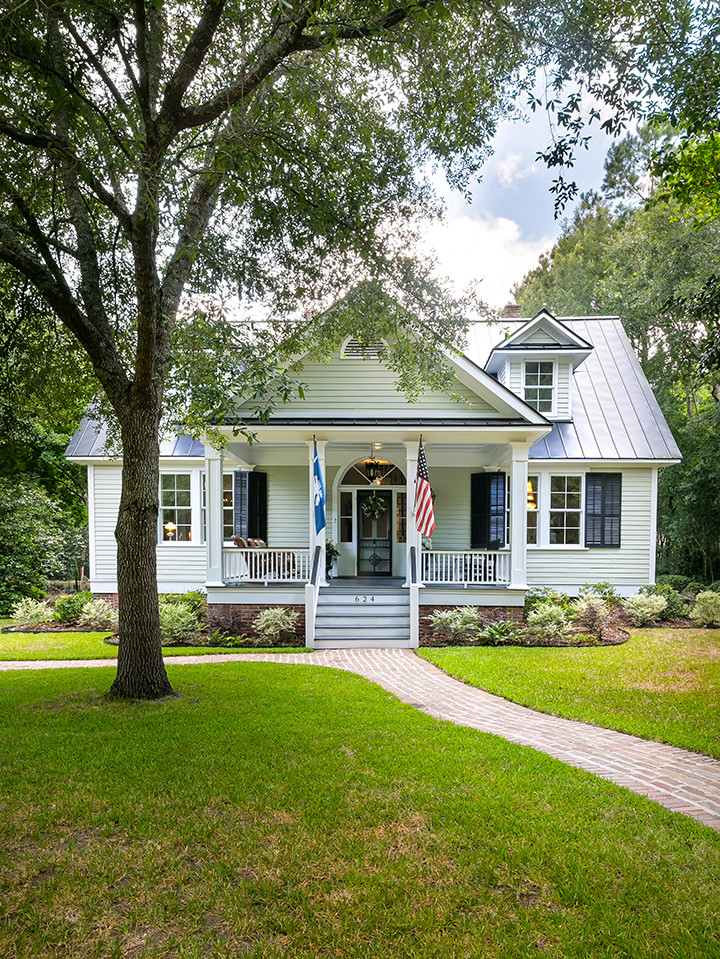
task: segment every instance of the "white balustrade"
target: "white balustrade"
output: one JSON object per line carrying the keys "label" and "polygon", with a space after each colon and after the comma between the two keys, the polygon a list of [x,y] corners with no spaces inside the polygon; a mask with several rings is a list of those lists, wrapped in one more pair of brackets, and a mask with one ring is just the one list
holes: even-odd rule
{"label": "white balustrade", "polygon": [[422,574],[422,582],[428,584],[495,585],[504,585],[510,583],[510,553],[491,551],[454,551],[433,550],[421,552]]}
{"label": "white balustrade", "polygon": [[254,582],[307,582],[310,577],[310,549],[256,548],[245,549],[233,547],[223,550],[223,575],[226,583],[243,581]]}

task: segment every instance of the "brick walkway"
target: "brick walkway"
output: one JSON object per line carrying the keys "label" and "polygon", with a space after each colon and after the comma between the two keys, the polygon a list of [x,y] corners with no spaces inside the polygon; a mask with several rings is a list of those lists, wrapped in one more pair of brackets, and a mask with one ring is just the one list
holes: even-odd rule
{"label": "brick walkway", "polygon": [[[265,653],[167,657],[167,665],[200,664],[234,661],[248,662],[259,661],[332,667],[356,673],[379,685],[406,703],[436,718],[501,736],[507,740],[536,749],[652,799],[671,810],[685,814],[720,832],[720,761],[684,750],[579,722],[546,715],[469,686],[450,677],[409,650],[375,649],[356,649],[279,654]],[[113,666],[113,660],[2,662],[0,670],[27,669],[46,669]]]}

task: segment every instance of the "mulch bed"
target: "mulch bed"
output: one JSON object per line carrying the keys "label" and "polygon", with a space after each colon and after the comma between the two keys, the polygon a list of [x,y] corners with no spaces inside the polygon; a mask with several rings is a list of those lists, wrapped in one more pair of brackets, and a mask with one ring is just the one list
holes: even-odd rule
{"label": "mulch bed", "polygon": [[15,626],[13,625],[2,627],[1,632],[34,633],[55,633],[94,632],[99,631],[83,627],[74,625],[58,623],[44,623],[33,626]]}

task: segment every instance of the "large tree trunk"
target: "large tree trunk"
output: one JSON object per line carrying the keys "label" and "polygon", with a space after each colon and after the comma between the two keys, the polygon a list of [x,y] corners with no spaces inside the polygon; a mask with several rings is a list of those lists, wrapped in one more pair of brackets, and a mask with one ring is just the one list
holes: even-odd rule
{"label": "large tree trunk", "polygon": [[119,612],[119,643],[117,676],[108,694],[109,698],[155,699],[175,694],[167,676],[162,656],[157,587],[156,552],[159,487],[159,411],[150,404],[142,404],[136,401],[121,425],[123,453],[122,493],[116,529]]}

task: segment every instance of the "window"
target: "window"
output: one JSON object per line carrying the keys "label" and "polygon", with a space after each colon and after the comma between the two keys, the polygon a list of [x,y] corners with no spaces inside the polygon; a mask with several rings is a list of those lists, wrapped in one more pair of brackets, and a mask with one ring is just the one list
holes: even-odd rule
{"label": "window", "polygon": [[620,473],[592,473],[586,475],[586,509],[585,544],[589,547],[620,547],[622,492],[622,477]]}
{"label": "window", "polygon": [[228,542],[232,537],[234,533],[234,487],[232,474],[226,473],[223,477],[222,502],[223,510],[223,539]]}
{"label": "window", "polygon": [[164,543],[172,543],[189,542],[191,538],[192,513],[191,508],[191,476],[188,472],[177,474],[161,474],[160,485],[160,521],[161,531],[160,540]]}
{"label": "window", "polygon": [[550,494],[549,541],[551,545],[580,545],[580,539],[582,508],[582,476],[550,476]]}
{"label": "window", "polygon": [[340,542],[349,543],[353,541],[353,493],[343,490],[340,494]]}
{"label": "window", "polygon": [[396,543],[405,543],[406,539],[407,501],[406,492],[402,491],[398,491],[396,498]]}
{"label": "window", "polygon": [[554,363],[550,361],[525,361],[524,396],[525,402],[541,413],[548,413],[553,411],[554,379]]}
{"label": "window", "polygon": [[529,475],[527,486],[527,544],[532,545],[537,545],[538,541],[538,476],[533,476]]}

